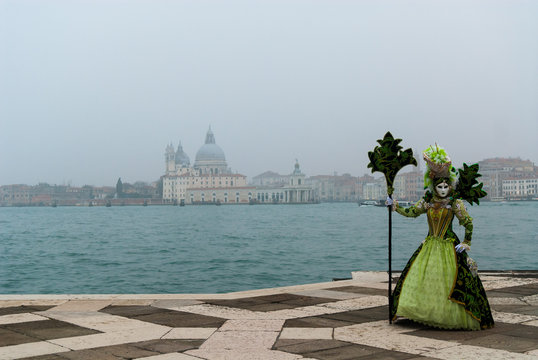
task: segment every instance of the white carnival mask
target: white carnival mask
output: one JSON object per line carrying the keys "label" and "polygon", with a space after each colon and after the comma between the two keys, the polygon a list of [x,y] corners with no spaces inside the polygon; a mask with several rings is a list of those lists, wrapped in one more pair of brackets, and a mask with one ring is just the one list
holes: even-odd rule
{"label": "white carnival mask", "polygon": [[445,182],[444,182],[437,184],[435,187],[435,189],[439,197],[444,198],[448,195],[450,190],[450,186]]}

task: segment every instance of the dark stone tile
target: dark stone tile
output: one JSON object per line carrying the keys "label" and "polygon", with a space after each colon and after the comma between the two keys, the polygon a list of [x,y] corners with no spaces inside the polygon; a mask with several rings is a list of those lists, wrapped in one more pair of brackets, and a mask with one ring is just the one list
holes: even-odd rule
{"label": "dark stone tile", "polygon": [[299,344],[312,341],[311,339],[278,339],[273,346],[272,349],[277,349],[285,346]]}
{"label": "dark stone tile", "polygon": [[525,325],[519,324],[512,324],[502,323],[496,322],[495,327],[488,331],[495,332],[493,333],[516,337],[520,337],[532,339],[538,339],[538,327],[534,326]]}
{"label": "dark stone tile", "polygon": [[293,309],[299,306],[294,305],[278,303],[267,303],[263,304],[259,304],[251,306],[244,307],[242,308],[247,309],[253,311],[259,311],[264,312],[282,310],[289,309]]}
{"label": "dark stone tile", "polygon": [[495,334],[491,329],[476,331],[450,330],[441,329],[433,328],[424,328],[404,333],[407,335],[411,335],[414,336],[427,338],[446,341],[460,342],[466,341],[472,339],[484,337]]}
{"label": "dark stone tile", "polygon": [[304,296],[299,296],[299,297],[292,299],[278,302],[284,304],[294,305],[302,307],[305,306],[310,306],[324,303],[328,303],[337,301],[339,300],[334,299],[315,297]]}
{"label": "dark stone tile", "polygon": [[254,311],[271,311],[296,308],[296,307],[309,306],[324,303],[338,301],[334,299],[328,299],[316,297],[303,296],[285,293],[279,294],[231,300],[205,300],[205,303],[229,307],[246,309]]}
{"label": "dark stone tile", "polygon": [[393,360],[408,359],[432,359],[434,358],[419,357],[418,358],[416,354],[412,354],[403,352],[385,350],[377,353],[372,354],[365,357],[361,357],[360,359],[377,360],[388,360],[395,359]]}
{"label": "dark stone tile", "polygon": [[188,340],[166,339],[160,339],[158,340],[154,340],[128,344],[128,345],[154,352],[163,353],[181,352],[193,349],[197,349],[203,344],[204,340]]}
{"label": "dark stone tile", "polygon": [[167,312],[162,312],[153,314],[137,316],[133,317],[133,319],[172,327],[219,327],[227,320],[225,319],[183,312],[175,311],[169,311]]}
{"label": "dark stone tile", "polygon": [[324,328],[331,327],[333,328],[346,326],[355,324],[355,322],[345,321],[327,318],[319,316],[321,317],[312,317],[293,319],[286,320],[284,327],[309,328]]}
{"label": "dark stone tile", "polygon": [[373,288],[354,286],[343,286],[345,287],[334,288],[328,289],[334,291],[338,291],[354,293],[368,295],[377,295],[384,296],[388,294],[388,290],[386,288],[385,290]]}
{"label": "dark stone tile", "polygon": [[77,326],[69,323],[56,320],[44,320],[42,321],[36,321],[3,325],[4,328],[24,335],[42,340],[46,340],[86,335],[97,334],[101,332]]}
{"label": "dark stone tile", "polygon": [[520,294],[520,296],[528,296],[538,294],[538,284],[531,284],[527,285],[517,286],[512,287],[508,287],[500,289],[497,289],[503,292],[513,293]]}
{"label": "dark stone tile", "polygon": [[278,350],[296,354],[303,354],[342,347],[351,345],[350,343],[334,340],[308,340],[310,341],[284,346],[278,347]]}
{"label": "dark stone tile", "polygon": [[497,297],[508,298],[519,298],[524,296],[526,296],[518,293],[513,293],[505,291],[503,290],[505,289],[499,289],[497,290],[492,290],[487,292],[487,296],[491,298]]}
{"label": "dark stone tile", "polygon": [[84,350],[81,350],[65,352],[59,355],[65,359],[76,360],[119,360],[123,358],[106,353],[98,349],[88,349]]}
{"label": "dark stone tile", "polygon": [[304,297],[304,296],[297,295],[286,293],[282,293],[280,294],[268,295],[242,299],[245,300],[256,300],[264,302],[281,302],[293,300],[298,299]]}
{"label": "dark stone tile", "polygon": [[513,352],[517,352],[522,353],[527,351],[536,349],[537,345],[536,338],[532,339],[525,338],[512,336],[501,334],[493,334],[491,335],[477,338],[462,342],[462,344],[498,349]]}
{"label": "dark stone tile", "polygon": [[305,357],[310,358],[314,358],[324,360],[352,360],[364,358],[367,359],[371,358],[375,354],[384,351],[384,350],[377,348],[367,346],[363,345],[351,344],[353,345],[344,346],[331,349],[324,350],[308,353],[300,354]]}
{"label": "dark stone tile", "polygon": [[17,345],[27,343],[36,342],[40,341],[39,339],[24,335],[4,328],[0,328],[0,346],[4,346]]}
{"label": "dark stone tile", "polygon": [[136,316],[153,314],[165,312],[170,311],[166,309],[162,309],[150,306],[142,306],[134,305],[132,306],[109,306],[100,310],[102,312],[114,315],[126,317],[131,318]]}
{"label": "dark stone tile", "polygon": [[0,308],[0,316],[24,313],[28,313],[47,310],[53,307],[54,306],[19,306],[17,307],[12,307]]}
{"label": "dark stone tile", "polygon": [[345,312],[332,314],[322,315],[322,317],[356,323],[362,323],[377,320],[388,320],[388,306],[380,306],[376,307],[370,308]]}
{"label": "dark stone tile", "polygon": [[159,354],[159,352],[144,349],[131,345],[124,344],[120,345],[117,345],[98,348],[94,350],[98,350],[101,352],[112,355],[122,358],[131,359],[146,357]]}

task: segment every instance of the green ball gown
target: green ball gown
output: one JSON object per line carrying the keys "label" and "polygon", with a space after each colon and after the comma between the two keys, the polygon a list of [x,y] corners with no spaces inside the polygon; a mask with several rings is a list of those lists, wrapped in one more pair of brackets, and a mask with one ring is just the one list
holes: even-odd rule
{"label": "green ball gown", "polygon": [[468,214],[462,200],[449,198],[442,199],[435,196],[428,202],[423,198],[414,206],[407,208],[396,207],[396,212],[407,217],[416,217],[426,212],[429,229],[428,235],[409,260],[400,277],[393,292],[393,305],[391,311],[393,319],[400,316],[434,327],[445,329],[479,330],[492,327],[494,323],[485,291],[476,272],[476,265],[465,251],[461,253],[455,252],[455,245],[461,243],[452,229],[452,223],[455,216],[465,229],[465,238],[463,243],[470,246],[473,226],[472,219]]}

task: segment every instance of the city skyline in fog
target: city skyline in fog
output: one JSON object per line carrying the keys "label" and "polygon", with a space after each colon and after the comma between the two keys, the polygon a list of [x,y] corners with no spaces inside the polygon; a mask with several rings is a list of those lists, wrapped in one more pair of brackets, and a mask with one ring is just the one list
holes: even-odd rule
{"label": "city skyline in fog", "polygon": [[120,176],[124,182],[156,181],[165,171],[164,151],[171,141],[176,149],[180,141],[192,164],[210,125],[231,169],[250,178],[269,170],[285,175],[292,172],[296,158],[306,176],[350,173],[354,177],[369,173],[367,153],[388,130],[420,158],[422,150],[437,143],[446,149],[457,167],[492,157],[518,157],[538,163],[538,40],[538,2],[521,0],[491,1],[361,1],[295,0],[251,1],[179,0],[133,1],[0,0],[0,184],[31,184],[114,185]]}

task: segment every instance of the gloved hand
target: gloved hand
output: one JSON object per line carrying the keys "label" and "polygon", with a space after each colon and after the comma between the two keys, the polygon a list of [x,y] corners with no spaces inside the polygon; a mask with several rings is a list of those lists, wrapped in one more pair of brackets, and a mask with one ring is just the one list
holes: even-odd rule
{"label": "gloved hand", "polygon": [[462,253],[464,251],[468,251],[470,250],[470,246],[466,244],[461,243],[457,245],[456,244],[455,249],[457,253]]}
{"label": "gloved hand", "polygon": [[389,197],[387,197],[385,204],[387,206],[391,206],[391,210],[394,211],[395,211],[398,204],[397,200],[393,199]]}

